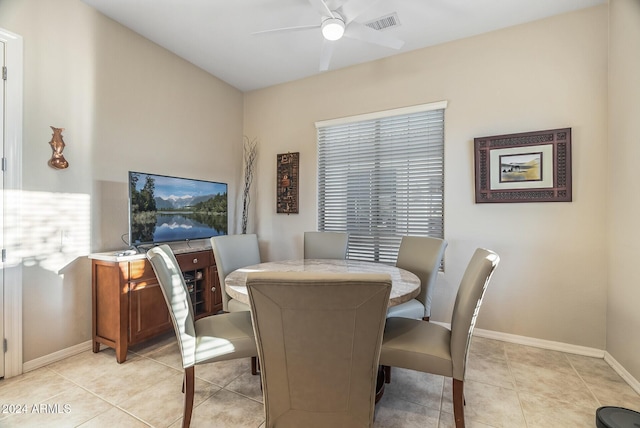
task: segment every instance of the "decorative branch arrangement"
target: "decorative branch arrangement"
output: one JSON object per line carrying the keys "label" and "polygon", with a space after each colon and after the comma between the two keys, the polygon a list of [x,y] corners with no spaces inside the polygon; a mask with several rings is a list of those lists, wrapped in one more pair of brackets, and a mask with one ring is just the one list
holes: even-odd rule
{"label": "decorative branch arrangement", "polygon": [[257,152],[257,138],[249,139],[246,135],[243,138],[243,150],[244,172],[243,210],[242,215],[242,234],[246,234],[249,213],[250,197],[250,189],[253,179],[255,168],[255,163]]}

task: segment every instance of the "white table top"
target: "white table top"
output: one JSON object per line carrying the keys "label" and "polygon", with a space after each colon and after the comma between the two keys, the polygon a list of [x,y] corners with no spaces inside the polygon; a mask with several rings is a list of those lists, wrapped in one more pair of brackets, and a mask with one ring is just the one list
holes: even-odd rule
{"label": "white table top", "polygon": [[390,294],[389,306],[397,305],[413,299],[420,291],[420,279],[414,274],[406,270],[382,263],[369,262],[353,260],[311,259],[297,259],[273,262],[267,262],[241,268],[230,273],[225,279],[225,289],[230,297],[249,305],[248,293],[246,287],[246,279],[249,272],[263,271],[284,272],[305,272],[364,273],[389,273],[392,280],[392,288]]}

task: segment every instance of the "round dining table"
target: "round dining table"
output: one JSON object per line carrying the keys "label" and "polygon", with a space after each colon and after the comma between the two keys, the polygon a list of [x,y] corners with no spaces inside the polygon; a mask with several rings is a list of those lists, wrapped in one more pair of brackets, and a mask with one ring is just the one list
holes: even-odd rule
{"label": "round dining table", "polygon": [[[251,272],[267,271],[272,272],[302,272],[325,273],[386,273],[390,275],[392,284],[388,306],[394,306],[409,301],[419,294],[421,284],[419,278],[414,274],[406,270],[390,265],[382,263],[345,259],[297,259],[262,263],[240,268],[228,274],[225,279],[225,290],[230,297],[246,304],[250,305],[246,284],[247,274]],[[384,393],[385,377],[384,371],[381,366],[377,378],[375,403],[379,401]]]}
{"label": "round dining table", "polygon": [[271,272],[302,272],[325,273],[388,273],[392,280],[392,287],[388,306],[394,306],[409,301],[419,294],[420,288],[420,279],[414,274],[406,270],[390,265],[382,263],[355,260],[313,259],[297,259],[281,261],[266,262],[241,268],[229,273],[225,279],[225,290],[230,297],[249,305],[249,299],[246,285],[247,273],[264,271]]}

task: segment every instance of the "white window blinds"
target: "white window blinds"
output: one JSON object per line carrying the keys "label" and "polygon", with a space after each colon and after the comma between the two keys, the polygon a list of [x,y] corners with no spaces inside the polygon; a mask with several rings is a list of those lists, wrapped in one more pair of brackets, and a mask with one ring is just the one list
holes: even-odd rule
{"label": "white window blinds", "polygon": [[402,235],[417,235],[444,238],[443,203],[444,110],[446,101],[429,105],[358,117],[317,123],[318,133],[318,231],[345,231],[349,233],[348,258],[353,259],[395,263]]}

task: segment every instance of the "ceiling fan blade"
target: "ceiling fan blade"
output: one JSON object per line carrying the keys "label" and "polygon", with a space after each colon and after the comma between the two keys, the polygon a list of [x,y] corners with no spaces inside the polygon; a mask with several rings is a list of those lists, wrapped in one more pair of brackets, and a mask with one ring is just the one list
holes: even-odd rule
{"label": "ceiling fan blade", "polygon": [[311,5],[320,15],[324,17],[328,16],[332,18],[336,18],[333,12],[328,6],[324,0],[308,0]]}
{"label": "ceiling fan blade", "polygon": [[335,41],[323,40],[321,51],[320,60],[320,64],[319,71],[327,71],[329,67],[330,62],[335,43]]}
{"label": "ceiling fan blade", "polygon": [[342,14],[345,18],[345,23],[348,24],[376,3],[381,0],[349,0],[341,6],[341,10]]}
{"label": "ceiling fan blade", "polygon": [[288,32],[305,30],[314,29],[320,28],[320,25],[307,25],[303,26],[299,26],[285,27],[265,30],[254,32],[253,31],[252,35],[256,35],[270,33]]}
{"label": "ceiling fan blade", "polygon": [[346,37],[395,49],[399,49],[404,45],[404,41],[398,39],[354,21],[349,24],[346,28],[344,35]]}

